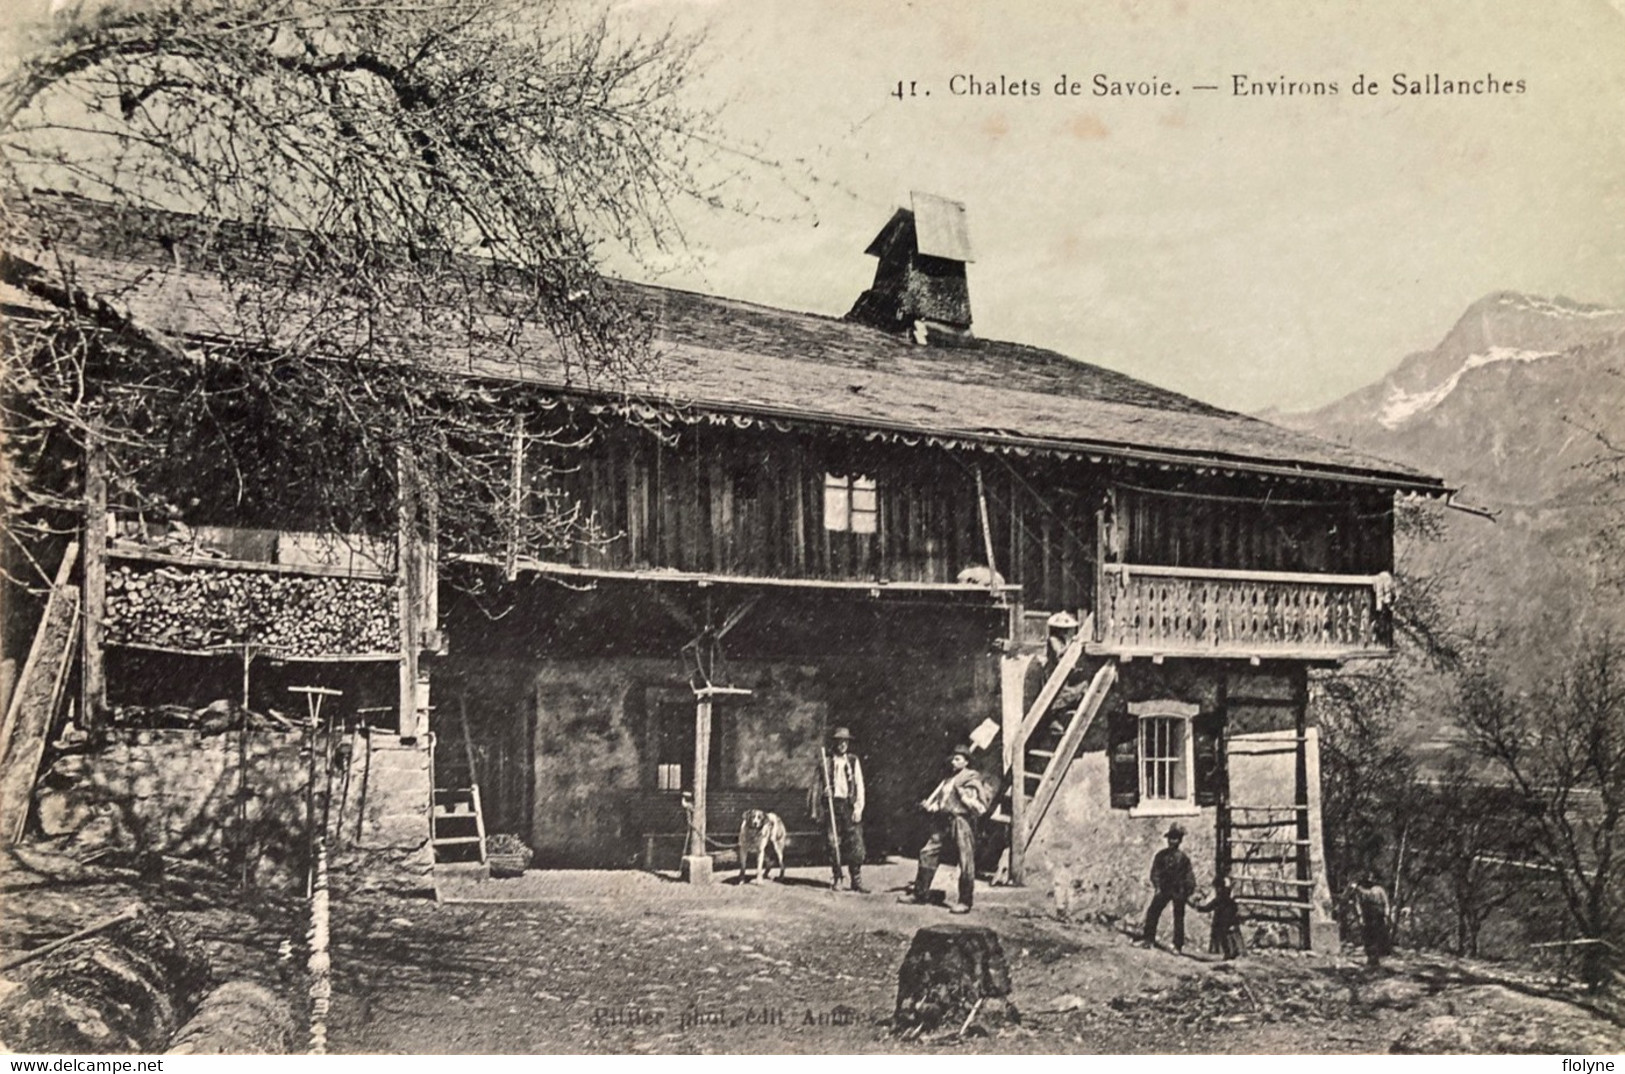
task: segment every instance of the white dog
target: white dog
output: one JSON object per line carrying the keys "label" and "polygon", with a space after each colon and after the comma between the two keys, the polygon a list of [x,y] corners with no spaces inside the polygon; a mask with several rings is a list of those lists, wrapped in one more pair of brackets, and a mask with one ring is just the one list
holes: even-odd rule
{"label": "white dog", "polygon": [[776,813],[755,809],[748,809],[742,815],[738,838],[739,875],[742,881],[746,877],[749,851],[753,846],[756,853],[756,881],[761,881],[767,868],[766,853],[770,846],[775,854],[780,872],[779,879],[783,881],[785,873],[784,850],[787,838],[786,826]]}

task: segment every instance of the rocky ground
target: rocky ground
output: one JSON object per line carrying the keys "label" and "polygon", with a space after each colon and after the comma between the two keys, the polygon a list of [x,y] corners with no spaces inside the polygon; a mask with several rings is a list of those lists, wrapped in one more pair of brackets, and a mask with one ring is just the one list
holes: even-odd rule
{"label": "rocky ground", "polygon": [[1625,1029],[1540,982],[1493,966],[1406,954],[1371,972],[1351,955],[1260,952],[1232,964],[1136,947],[1118,923],[1056,921],[1034,891],[985,890],[968,922],[990,926],[1002,936],[1023,1025],[995,1035],[899,1041],[888,1032],[899,964],[917,927],[947,919],[942,909],[897,905],[894,893],[910,870],[897,864],[873,871],[871,896],[828,892],[815,871],[792,872],[787,883],[692,887],[644,873],[533,873],[512,881],[447,880],[440,903],[375,895],[342,900],[335,913],[334,1052],[1091,1052],[1338,1053],[1413,1051],[1612,1053],[1625,1050]]}

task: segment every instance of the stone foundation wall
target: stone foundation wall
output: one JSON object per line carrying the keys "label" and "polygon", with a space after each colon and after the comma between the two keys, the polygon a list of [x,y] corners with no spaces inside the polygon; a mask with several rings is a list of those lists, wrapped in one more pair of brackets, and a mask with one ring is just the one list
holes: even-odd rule
{"label": "stone foundation wall", "polygon": [[287,883],[302,869],[307,758],[301,733],[250,730],[245,743],[241,731],[207,734],[194,730],[149,730],[126,733],[100,749],[60,756],[36,785],[36,815],[47,838],[67,838],[74,854],[105,847],[209,859],[244,870],[251,884]]}
{"label": "stone foundation wall", "polygon": [[[209,860],[242,874],[256,885],[303,884],[307,807],[319,823],[326,814],[337,870],[368,883],[415,891],[430,886],[430,750],[427,743],[405,744],[387,732],[341,736],[339,756],[348,762],[327,777],[325,741],[318,737],[315,793],[306,804],[311,762],[302,732],[262,731],[204,734],[193,729],[128,732],[103,747],[58,757],[36,788],[36,815],[45,837],[64,840],[75,855],[108,847]],[[331,785],[332,802],[324,800]]]}

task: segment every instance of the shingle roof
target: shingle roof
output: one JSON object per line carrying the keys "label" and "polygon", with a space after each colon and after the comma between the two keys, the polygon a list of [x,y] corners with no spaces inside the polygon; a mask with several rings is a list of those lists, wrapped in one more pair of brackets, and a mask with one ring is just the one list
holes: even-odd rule
{"label": "shingle roof", "polygon": [[[1187,397],[1053,351],[1007,342],[977,339],[964,346],[923,346],[869,327],[826,316],[779,309],[673,289],[621,282],[613,287],[622,302],[650,311],[655,327],[658,374],[617,388],[698,410],[830,423],[987,445],[1161,458],[1169,461],[1286,472],[1440,491],[1443,482],[1414,470]],[[122,289],[121,302],[137,319],[175,334],[216,335],[228,325],[229,301],[215,275],[176,269],[172,241],[114,245],[99,221],[87,220],[75,243],[81,284],[96,289]],[[523,362],[509,348],[471,347],[466,335],[424,340],[439,362],[467,374],[571,390],[555,339],[535,324],[519,339]]]}

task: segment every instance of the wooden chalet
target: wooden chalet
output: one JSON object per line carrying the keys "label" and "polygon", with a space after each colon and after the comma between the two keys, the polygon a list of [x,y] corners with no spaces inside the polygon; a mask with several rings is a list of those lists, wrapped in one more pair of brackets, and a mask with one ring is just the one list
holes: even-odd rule
{"label": "wooden chalet", "polygon": [[[1319,847],[1317,736],[1305,710],[1309,668],[1389,653],[1394,497],[1445,492],[1436,479],[1044,349],[978,338],[972,330],[963,208],[919,195],[872,242],[877,278],[845,318],[789,311],[675,290],[625,284],[623,296],[653,316],[658,371],[628,389],[605,394],[444,341],[433,356],[476,378],[532,384],[539,411],[515,417],[515,494],[568,498],[604,536],[548,557],[441,557],[407,527],[341,562],[309,553],[310,537],[219,533],[239,550],[202,566],[363,584],[384,611],[368,642],[341,653],[317,639],[290,640],[287,656],[378,661],[394,727],[406,741],[433,742],[442,814],[456,811],[452,791],[478,784],[478,829],[519,835],[544,867],[674,867],[726,845],[744,807],[778,810],[805,856],[822,852],[806,814],[806,789],[830,727],[851,727],[871,781],[868,826],[874,852],[912,854],[925,831],[916,803],[938,776],[946,751],[991,719],[1001,731],[980,759],[1010,790],[988,829],[1012,880],[1069,885],[1091,907],[1133,913],[1143,902],[1147,863],[1172,817],[1184,825],[1199,874],[1227,874],[1260,916],[1278,915],[1305,944],[1311,912],[1326,899]],[[200,568],[183,554],[108,542],[92,518],[84,536],[85,573]],[[175,273],[127,298],[132,315],[210,307],[217,284]],[[592,440],[567,470],[528,431],[561,416]],[[1083,624],[1071,646],[1043,661],[1046,618],[1065,610]],[[129,265],[83,249],[80,279],[128,281]],[[129,630],[88,640],[89,659],[144,641]],[[1076,705],[1050,707],[1065,683],[1085,687]],[[87,601],[87,620],[129,620]],[[470,573],[488,580],[482,601],[467,596]],[[536,353],[557,350],[537,328]]]}

